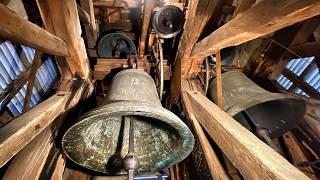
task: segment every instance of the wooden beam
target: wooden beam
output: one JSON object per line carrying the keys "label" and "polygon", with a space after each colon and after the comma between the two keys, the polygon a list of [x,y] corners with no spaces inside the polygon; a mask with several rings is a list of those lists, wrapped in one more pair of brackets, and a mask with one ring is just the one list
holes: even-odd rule
{"label": "wooden beam", "polygon": [[297,76],[294,74],[289,70],[285,68],[282,72],[282,74],[295,84],[298,87],[311,97],[316,98],[320,98],[320,93],[311,86],[302,80]]}
{"label": "wooden beam", "polygon": [[80,19],[85,25],[90,24],[90,17],[88,13],[83,9],[82,9],[80,5],[77,4],[77,8],[79,17]]}
{"label": "wooden beam", "polygon": [[304,163],[309,162],[309,161],[303,151],[302,147],[299,145],[297,140],[295,136],[290,131],[283,135],[283,139],[289,154],[291,161],[296,167],[300,169],[311,179],[315,180],[318,178],[316,178],[314,170],[309,166],[300,166]]}
{"label": "wooden beam", "polygon": [[36,74],[39,67],[41,66],[42,62],[42,53],[40,51],[36,50],[36,51],[32,65],[30,69],[30,70],[27,87],[26,93],[23,106],[23,111],[24,111],[28,110],[30,106],[30,102],[32,94],[32,92],[36,79]]}
{"label": "wooden beam", "polygon": [[275,151],[260,140],[253,134],[237,122],[225,112],[218,107],[206,97],[199,92],[195,91],[187,91],[190,101],[196,117],[204,128],[215,142],[238,169],[245,179],[308,179],[308,177],[302,173]]}
{"label": "wooden beam", "polygon": [[[70,55],[66,61],[71,71],[72,75],[79,74],[83,79],[87,79],[89,77],[90,69],[87,56],[84,42],[81,36],[81,31],[80,22],[77,9],[77,5],[75,0],[62,0],[58,1],[42,0],[37,0],[37,2],[41,16],[46,28],[49,31],[53,33],[65,41],[69,50]],[[72,78],[71,76],[67,78]]]}
{"label": "wooden beam", "polygon": [[22,150],[21,150],[10,164],[3,178],[8,180],[13,179],[38,179],[41,173],[41,171],[45,163],[47,157],[51,148],[53,145],[53,141],[52,134],[51,130],[47,128],[42,132],[34,139]]}
{"label": "wooden beam", "polygon": [[238,15],[242,13],[251,8],[251,7],[255,2],[257,0],[243,0],[241,1],[237,1],[236,7],[234,11],[234,15]]}
{"label": "wooden beam", "polygon": [[28,21],[22,17],[16,14],[4,5],[0,3],[0,36],[5,39],[9,39],[44,52],[52,55],[63,56],[68,56],[69,54],[67,46],[65,42],[59,38],[50,33],[38,26]]}
{"label": "wooden beam", "polygon": [[66,102],[70,95],[70,93],[58,93],[33,108],[17,118],[10,122],[3,128],[0,129],[0,168],[13,157],[17,153],[23,148],[43,130],[59,116],[64,110],[64,106]]}
{"label": "wooden beam", "polygon": [[139,54],[142,58],[143,57],[145,53],[145,49],[146,43],[149,27],[151,16],[154,6],[154,0],[146,0],[148,1],[144,1],[144,5],[143,20],[141,33],[139,47]]}
{"label": "wooden beam", "polygon": [[294,46],[291,48],[290,49],[298,55],[300,56],[298,57],[291,53],[286,53],[286,55],[282,58],[286,59],[290,59],[302,57],[320,56],[320,41],[312,41],[314,42],[309,42]]}
{"label": "wooden beam", "polygon": [[60,154],[57,161],[56,165],[51,178],[53,180],[58,180],[63,179],[63,176],[65,168],[65,160],[62,154]]}
{"label": "wooden beam", "polygon": [[197,41],[203,29],[207,23],[210,18],[212,14],[216,9],[218,5],[217,1],[209,0],[192,0],[194,1],[189,1],[188,10],[186,21],[184,26],[184,30],[179,43],[178,50],[174,64],[175,65],[171,82],[170,91],[170,102],[177,102],[179,96],[181,92],[181,88],[182,76],[187,71],[189,67],[186,67],[184,62],[188,61],[191,54],[191,51],[194,45]]}
{"label": "wooden beam", "polygon": [[[38,179],[40,175],[44,168],[50,168],[50,166],[44,166],[46,161],[49,156],[50,151],[54,144],[54,140],[58,133],[60,128],[68,114],[68,110],[74,106],[80,99],[85,100],[91,95],[92,91],[86,86],[87,84],[83,81],[76,80],[72,81],[63,87],[71,90],[77,86],[76,90],[71,93],[67,101],[63,101],[66,103],[59,108],[62,110],[59,116],[50,124],[38,135],[24,148],[16,155],[13,161],[10,165],[5,175],[5,179]],[[52,167],[57,174],[53,174],[53,176],[62,176],[61,171],[61,165],[65,165],[63,159],[59,158],[58,161],[50,162],[50,164],[55,162],[59,163],[54,167]],[[59,155],[59,150],[56,154]],[[69,80],[63,80],[69,82]]]}
{"label": "wooden beam", "polygon": [[85,30],[87,42],[88,48],[95,48],[97,39],[97,27],[94,13],[94,9],[92,0],[80,0],[80,4],[83,9],[83,10],[87,12],[89,16],[89,22],[86,26],[85,24]]}
{"label": "wooden beam", "polygon": [[237,16],[233,19],[201,41],[197,43],[192,51],[192,58],[202,62],[202,58],[215,53],[219,49],[237,45],[273,32],[277,30],[312,17],[320,14],[320,2],[317,0],[308,0],[304,1],[294,0],[285,0],[281,1],[275,0],[265,0],[248,10]]}
{"label": "wooden beam", "polygon": [[223,100],[222,96],[223,98],[222,89],[222,84],[221,67],[221,60],[220,49],[216,54],[216,78],[217,88],[216,86],[217,90],[217,104],[219,108],[223,109]]}
{"label": "wooden beam", "polygon": [[230,178],[226,175],[226,174],[216,154],[211,145],[202,128],[195,116],[188,96],[186,92],[182,92],[182,102],[184,110],[186,113],[188,118],[192,123],[195,133],[197,137],[198,138],[204,153],[204,155],[207,161],[208,166],[210,170],[211,175],[213,179],[224,179],[226,180]]}
{"label": "wooden beam", "polygon": [[97,0],[93,2],[93,5],[97,7],[106,7],[119,8],[123,8],[127,9],[132,8],[139,8],[141,4],[140,3],[139,1],[129,0],[120,0],[122,1],[116,0]]}

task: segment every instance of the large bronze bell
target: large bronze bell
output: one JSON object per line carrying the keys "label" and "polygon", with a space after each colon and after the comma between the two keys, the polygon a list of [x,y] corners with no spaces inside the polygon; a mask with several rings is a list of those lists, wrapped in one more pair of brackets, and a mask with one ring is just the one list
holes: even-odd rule
{"label": "large bronze bell", "polygon": [[[247,128],[256,132],[262,129],[266,129],[272,139],[280,136],[295,126],[298,122],[302,120],[306,110],[305,105],[303,101],[287,94],[281,93],[272,93],[261,88],[241,72],[231,71],[233,72],[227,72],[222,74],[223,109],[230,115],[234,117],[238,121]],[[216,80],[212,80],[209,86],[209,96],[213,101],[217,101],[216,90]]]}
{"label": "large bronze bell", "polygon": [[135,174],[139,175],[157,171],[180,162],[190,154],[193,148],[194,142],[194,138],[188,127],[173,113],[163,108],[159,100],[156,88],[153,79],[144,71],[136,69],[124,70],[115,75],[112,81],[110,92],[105,101],[104,105],[95,109],[81,117],[81,121],[72,126],[63,137],[62,144],[63,150],[69,159],[79,165],[91,170],[111,175],[127,174],[123,167],[124,157],[128,154],[129,140],[129,129],[133,126],[134,154],[139,159],[140,165],[136,170]]}

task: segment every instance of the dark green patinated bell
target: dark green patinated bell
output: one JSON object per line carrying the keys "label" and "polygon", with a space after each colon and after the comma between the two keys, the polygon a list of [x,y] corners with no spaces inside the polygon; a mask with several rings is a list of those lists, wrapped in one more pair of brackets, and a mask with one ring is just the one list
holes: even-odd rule
{"label": "dark green patinated bell", "polygon": [[[257,132],[262,129],[267,130],[271,138],[277,138],[294,127],[303,119],[306,109],[303,101],[287,94],[281,93],[272,93],[263,89],[252,81],[246,76],[243,73],[235,71],[222,73],[222,88],[223,108],[228,114],[232,116],[243,125],[249,129]],[[213,80],[210,84],[208,93],[211,99],[216,102],[217,98],[216,87],[216,80]]]}
{"label": "dark green patinated bell", "polygon": [[116,74],[112,82],[110,92],[103,106],[97,108],[82,117],[81,121],[72,126],[63,137],[62,144],[63,149],[68,158],[77,164],[93,171],[114,175],[127,174],[123,167],[123,160],[128,152],[130,121],[132,121],[134,129],[134,151],[135,155],[139,160],[140,166],[136,170],[135,175],[144,174],[157,171],[180,162],[189,155],[193,148],[194,138],[187,126],[175,115],[161,106],[153,79],[148,74],[143,71],[135,69],[131,69],[122,71]]}

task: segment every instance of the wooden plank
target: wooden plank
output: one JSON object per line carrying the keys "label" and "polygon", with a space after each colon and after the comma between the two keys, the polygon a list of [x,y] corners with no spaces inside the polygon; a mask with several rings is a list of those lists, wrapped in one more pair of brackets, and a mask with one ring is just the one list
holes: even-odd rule
{"label": "wooden plank", "polygon": [[95,48],[97,39],[97,27],[94,13],[94,9],[92,0],[80,0],[80,4],[83,9],[83,10],[87,12],[89,16],[89,22],[86,26],[85,24],[85,30],[88,47],[92,49]]}
{"label": "wooden plank", "polygon": [[251,7],[255,2],[257,0],[239,0],[241,1],[237,1],[236,7],[234,11],[234,15],[238,15],[242,13],[251,8]]}
{"label": "wooden plank", "polygon": [[311,97],[318,98],[319,100],[320,96],[320,93],[311,86],[308,84],[304,82],[299,77],[294,74],[289,70],[285,68],[282,73],[282,74],[295,84],[298,87]]}
{"label": "wooden plank", "polygon": [[84,79],[89,78],[90,69],[87,56],[84,42],[81,36],[81,31],[80,22],[77,9],[77,5],[75,0],[62,0],[58,1],[42,0],[37,0],[37,2],[42,19],[45,23],[47,29],[65,41],[69,50],[70,56],[65,59],[71,71],[72,75],[78,74]]}
{"label": "wooden plank", "polygon": [[216,54],[216,73],[217,89],[217,104],[219,108],[223,109],[223,105],[222,90],[222,84],[221,67],[221,60],[220,49]]}
{"label": "wooden plank", "polygon": [[197,43],[192,51],[191,57],[201,62],[201,58],[208,56],[215,53],[219,49],[237,45],[273,32],[277,30],[312,17],[320,14],[320,2],[317,0],[308,0],[304,1],[294,0],[285,0],[281,1],[275,0],[265,0],[250,9],[237,16],[233,19],[201,41]]}
{"label": "wooden plank", "polygon": [[79,14],[80,22],[81,20],[83,24],[86,24],[84,25],[90,24],[90,17],[88,13],[83,9],[82,9],[80,5],[77,4],[78,16]]}
{"label": "wooden plank", "polygon": [[[216,54],[216,71],[217,93],[217,106],[221,109],[223,109],[223,102],[222,81],[222,74],[221,70],[222,70],[221,64],[221,60],[220,49]],[[226,166],[227,172],[233,180],[234,179],[241,179],[237,170],[232,164],[225,154],[223,154],[223,158],[225,162]]]}
{"label": "wooden plank", "polygon": [[56,166],[52,175],[51,180],[61,180],[63,179],[63,175],[65,168],[65,159],[64,159],[62,154],[60,154],[57,161]]}
{"label": "wooden plank", "polygon": [[291,161],[296,167],[300,169],[311,179],[317,180],[316,179],[315,173],[313,170],[310,166],[301,166],[303,163],[308,162],[309,162],[301,147],[298,143],[297,139],[296,138],[291,132],[287,132],[287,133],[283,135],[283,139],[288,151],[288,153],[291,159]]}
{"label": "wooden plank", "polygon": [[302,57],[320,56],[320,41],[312,41],[314,42],[309,42],[294,46],[291,48],[290,49],[294,52],[300,56],[298,57],[296,56],[291,53],[286,53],[286,56],[283,57],[286,59],[290,59]]}
{"label": "wooden plank", "polygon": [[58,117],[60,113],[64,112],[64,106],[66,102],[70,95],[70,93],[58,93],[36,106],[17,118],[10,122],[3,128],[0,129],[0,168],[8,161],[18,152],[24,147],[43,130]]}
{"label": "wooden plank", "polygon": [[112,29],[118,29],[124,31],[131,31],[133,27],[133,26],[132,22],[118,22],[114,23],[109,23],[108,25],[109,27],[107,28]]}
{"label": "wooden plank", "polygon": [[183,107],[185,112],[186,112],[187,116],[191,121],[196,135],[198,138],[204,153],[211,175],[213,179],[229,179],[229,178],[226,174],[217,156],[212,147],[203,130],[201,126],[195,116],[188,96],[186,92],[182,92]]}
{"label": "wooden plank", "polygon": [[53,144],[52,134],[51,130],[47,128],[42,132],[34,139],[22,150],[18,153],[18,154],[10,164],[3,178],[3,179],[7,180],[14,179],[26,179],[24,180],[33,179],[38,179],[41,173],[42,167],[43,167],[50,150]]}
{"label": "wooden plank", "polygon": [[154,0],[147,0],[149,1],[144,1],[144,7],[143,20],[141,33],[139,45],[139,53],[140,57],[143,57],[145,53],[146,42],[148,33],[151,16],[154,6]]}
{"label": "wooden plank", "polygon": [[139,8],[140,6],[140,5],[139,1],[131,0],[120,0],[122,1],[116,0],[95,0],[93,3],[94,6],[99,7],[104,7],[121,8],[127,9],[132,8]]}
{"label": "wooden plank", "polygon": [[38,69],[41,65],[42,64],[41,60],[42,54],[40,51],[36,50],[36,51],[32,65],[30,71],[28,81],[26,93],[23,106],[23,111],[25,111],[29,109],[31,97],[32,96],[32,92],[35,82],[36,78],[36,74]]}
{"label": "wooden plank", "polygon": [[216,10],[217,6],[217,1],[207,0],[192,0],[194,1],[189,1],[188,10],[186,21],[184,26],[184,30],[179,42],[178,51],[174,63],[175,66],[174,69],[170,87],[170,102],[175,103],[178,101],[181,90],[182,75],[188,71],[188,67],[185,66],[186,62],[192,61],[189,58],[192,49],[194,45],[197,41],[203,29],[210,18],[212,14],[212,12]]}
{"label": "wooden plank", "polygon": [[67,46],[65,42],[59,38],[36,25],[28,21],[22,17],[16,14],[4,5],[0,3],[0,36],[5,39],[9,39],[44,52],[53,55],[64,56],[68,56],[69,54]]}
{"label": "wooden plank", "polygon": [[204,128],[215,142],[238,169],[245,179],[308,179],[308,177],[301,172],[271,148],[264,143],[235,120],[199,92],[195,91],[187,91],[190,101],[196,117]]}

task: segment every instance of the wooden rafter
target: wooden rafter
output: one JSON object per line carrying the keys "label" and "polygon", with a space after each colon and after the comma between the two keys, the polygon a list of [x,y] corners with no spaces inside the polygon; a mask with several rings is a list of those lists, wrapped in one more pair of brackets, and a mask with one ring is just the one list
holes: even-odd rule
{"label": "wooden rafter", "polygon": [[29,109],[30,101],[32,96],[32,92],[36,79],[36,74],[38,69],[41,65],[42,63],[42,59],[41,61],[42,54],[41,52],[37,50],[35,54],[33,62],[31,67],[30,70],[28,81],[26,93],[23,106],[23,111],[25,111]]}
{"label": "wooden rafter", "polygon": [[182,75],[187,71],[187,67],[185,66],[185,62],[189,62],[190,60],[191,51],[194,45],[197,41],[203,29],[210,18],[213,12],[216,10],[218,2],[211,0],[195,0],[193,1],[189,1],[189,6],[183,33],[179,43],[178,50],[174,64],[175,66],[171,82],[170,91],[171,102],[176,102],[181,91],[181,85]]}
{"label": "wooden rafter", "polygon": [[67,46],[65,42],[59,38],[38,26],[28,21],[22,17],[16,14],[4,5],[0,3],[0,35],[2,38],[12,40],[30,47],[37,49],[41,51],[52,55],[63,56],[68,56],[69,54]]}
{"label": "wooden rafter", "polygon": [[264,0],[250,9],[235,17],[227,23],[199,42],[195,45],[192,51],[191,58],[201,63],[204,57],[214,54],[217,50],[232,46],[238,45],[261,36],[268,34],[277,30],[312,17],[320,14],[320,2],[317,0],[308,0],[304,1],[294,0],[285,0],[281,1],[275,0]]}
{"label": "wooden rafter", "polygon": [[309,178],[297,169],[280,155],[237,122],[225,112],[219,108],[207,98],[197,91],[187,91],[190,101],[196,117],[204,128],[226,155],[239,170],[245,179],[307,179]]}
{"label": "wooden rafter", "polygon": [[[65,41],[69,50],[70,55],[66,58],[66,62],[68,65],[72,75],[78,74],[85,79],[89,76],[90,70],[84,42],[81,36],[81,31],[80,22],[77,9],[77,5],[75,0],[62,0],[58,1],[42,0],[37,0],[38,7],[43,21],[46,29],[59,37]],[[72,78],[71,76],[66,78]]]}
{"label": "wooden rafter", "polygon": [[97,27],[95,18],[94,13],[94,9],[92,0],[80,0],[81,7],[82,7],[84,11],[88,13],[89,17],[89,21],[88,24],[85,25],[85,31],[87,39],[88,48],[95,48],[96,44],[97,36]]}
{"label": "wooden rafter", "polygon": [[210,170],[211,175],[213,179],[225,179],[225,180],[229,179],[229,178],[224,170],[224,169],[219,160],[217,155],[211,145],[202,128],[194,114],[193,108],[192,107],[188,96],[186,92],[182,92],[182,102],[184,110],[185,111],[188,118],[191,122],[192,123],[195,134],[199,140],[200,143],[204,153],[204,155],[207,161],[208,166]]}
{"label": "wooden rafter", "polygon": [[6,128],[0,128],[0,136],[0,168],[8,161],[18,152],[25,146],[56,118],[60,113],[64,111],[64,105],[71,94],[61,93],[51,97],[47,100],[41,103],[13,121],[9,122],[6,126]]}
{"label": "wooden rafter", "polygon": [[150,21],[152,12],[154,7],[154,0],[148,0],[144,2],[144,5],[143,20],[141,34],[140,38],[139,49],[139,54],[142,58],[144,56],[146,44],[147,36],[149,28]]}
{"label": "wooden rafter", "polygon": [[294,74],[289,70],[285,68],[282,73],[282,74],[295,84],[298,87],[302,90],[307,94],[312,97],[316,98],[320,98],[320,93],[311,86],[308,84],[304,82],[298,76]]}
{"label": "wooden rafter", "polygon": [[77,8],[80,20],[81,22],[82,20],[82,23],[86,25],[90,24],[90,16],[81,6],[77,4]]}

